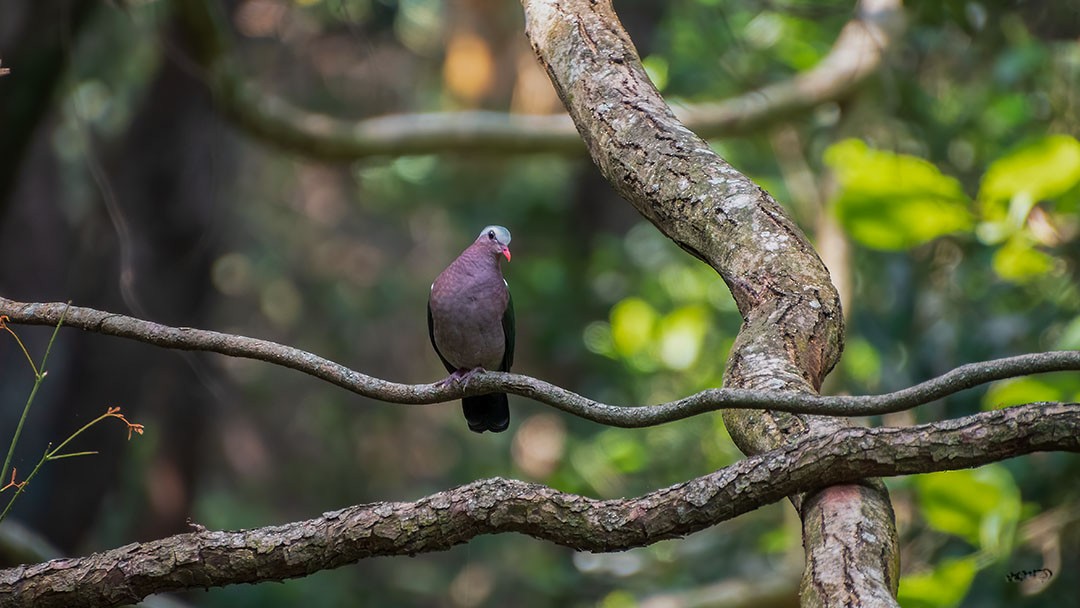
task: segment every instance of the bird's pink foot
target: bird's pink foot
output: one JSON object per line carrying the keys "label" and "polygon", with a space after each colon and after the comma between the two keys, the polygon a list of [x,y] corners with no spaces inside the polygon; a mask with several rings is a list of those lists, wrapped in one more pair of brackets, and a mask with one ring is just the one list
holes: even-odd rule
{"label": "bird's pink foot", "polygon": [[485,372],[484,368],[480,367],[478,367],[471,369],[458,369],[454,371],[446,378],[436,383],[439,387],[450,384],[458,384],[467,385],[468,382],[475,374]]}
{"label": "bird's pink foot", "polygon": [[462,384],[466,386],[473,376],[479,373],[484,373],[485,371],[483,367],[477,367],[467,371],[461,376],[460,380]]}

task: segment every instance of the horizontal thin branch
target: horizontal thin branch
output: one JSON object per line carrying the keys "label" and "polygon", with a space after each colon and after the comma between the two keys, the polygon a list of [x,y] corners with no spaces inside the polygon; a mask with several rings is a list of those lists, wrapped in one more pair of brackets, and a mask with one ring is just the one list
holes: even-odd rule
{"label": "horizontal thin branch", "polygon": [[485,534],[516,532],[572,548],[596,552],[616,551],[690,534],[794,494],[874,476],[889,476],[966,468],[1039,451],[1080,451],[1080,404],[1041,403],[1002,409],[948,421],[903,428],[845,428],[830,436],[820,436],[743,460],[713,473],[632,499],[602,500],[561,492],[546,486],[498,478],[479,481],[410,502],[383,502],[350,507],[306,521],[243,531],[200,531],[145,543],[129,545],[82,558],[58,560],[0,571],[0,608],[106,606],[136,601],[155,592],[287,579],[381,555],[407,555],[444,550]]}
{"label": "horizontal thin branch", "polygon": [[[574,124],[566,114],[541,116],[482,111],[394,115],[353,121],[301,109],[241,75],[234,63],[232,46],[222,21],[207,0],[176,0],[177,14],[192,33],[191,42],[199,46],[194,55],[206,71],[218,105],[231,119],[254,136],[286,149],[323,160],[352,160],[368,156],[443,153],[527,154],[536,152],[583,156],[585,149]],[[675,111],[684,123],[702,137],[716,138],[745,134],[850,94],[879,69],[887,49],[897,37],[902,23],[899,0],[876,0],[862,3],[856,17],[843,28],[830,52],[813,68],[790,79],[719,102],[683,105]]]}
{"label": "horizontal thin branch", "polygon": [[709,389],[675,401],[651,406],[620,406],[600,403],[558,386],[525,375],[496,372],[477,374],[466,385],[403,384],[372,377],[308,352],[266,340],[183,327],[171,327],[131,317],[63,303],[22,303],[0,297],[0,313],[14,323],[34,325],[56,325],[66,310],[65,326],[134,340],[171,349],[208,352],[263,361],[287,367],[321,379],[366,397],[392,403],[421,405],[451,401],[461,397],[496,392],[506,392],[536,400],[582,418],[607,425],[626,428],[653,426],[721,409],[767,409],[810,414],[844,416],[867,416],[903,411],[988,382],[1038,373],[1080,370],[1080,351],[1058,351],[1024,355],[964,365],[936,378],[889,394],[864,396],[822,396],[789,392],[739,389]]}

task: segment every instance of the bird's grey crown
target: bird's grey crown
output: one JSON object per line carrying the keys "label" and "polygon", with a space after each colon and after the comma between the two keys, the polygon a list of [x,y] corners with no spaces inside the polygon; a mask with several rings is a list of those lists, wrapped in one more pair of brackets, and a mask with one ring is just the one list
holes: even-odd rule
{"label": "bird's grey crown", "polygon": [[508,245],[511,241],[511,233],[507,228],[497,225],[488,225],[481,231],[479,236],[482,236],[488,233],[489,231],[493,231],[497,240],[504,245]]}

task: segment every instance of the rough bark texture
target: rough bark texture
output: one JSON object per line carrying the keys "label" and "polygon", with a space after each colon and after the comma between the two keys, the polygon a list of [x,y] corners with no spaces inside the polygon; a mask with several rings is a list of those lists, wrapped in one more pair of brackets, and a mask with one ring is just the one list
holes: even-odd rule
{"label": "rough bark texture", "polygon": [[[1080,404],[1044,403],[1015,407],[948,421],[905,428],[848,428],[749,458],[708,475],[631,499],[600,500],[564,493],[545,486],[500,478],[482,480],[412,502],[376,503],[345,508],[308,521],[244,531],[199,531],[141,544],[133,544],[79,559],[63,559],[0,571],[0,608],[110,606],[136,601],[153,592],[292,578],[377,555],[408,555],[447,549],[482,534],[516,532],[586,551],[616,551],[688,534],[818,485],[857,480],[868,476],[908,474],[976,466],[1009,457],[1045,450],[1080,451]],[[859,509],[859,500],[823,501],[820,493],[807,500],[822,502],[820,517],[835,517],[831,509]],[[840,515],[865,542],[883,546],[865,522]],[[857,484],[833,487],[848,493],[873,492]],[[815,577],[837,577],[840,571],[826,569]],[[857,577],[852,586],[872,584]]]}
{"label": "rough bark texture", "polygon": [[[787,217],[771,196],[716,155],[706,142],[682,126],[647,77],[632,44],[607,0],[524,0],[528,34],[598,167],[620,194],[681,247],[716,269],[730,288],[745,320],[726,367],[725,386],[813,393],[839,358],[843,342],[843,323],[838,295],[823,264],[798,228]],[[894,605],[899,572],[895,526],[888,496],[882,483],[866,482],[862,485],[826,489],[809,502],[802,496],[791,496],[802,516],[807,564],[801,590],[804,606]],[[763,411],[725,412],[725,421],[736,444],[747,454],[756,454],[805,437],[826,436],[840,431],[846,423],[837,419]],[[857,524],[863,533],[852,534]]]}
{"label": "rough bark texture", "polygon": [[[484,480],[409,503],[379,503],[346,508],[309,521],[240,532],[200,531],[96,554],[0,571],[0,606],[106,606],[127,602],[161,591],[296,577],[376,555],[405,555],[446,549],[481,534],[516,532],[579,549],[614,551],[688,534],[788,496],[802,515],[807,563],[801,589],[804,606],[894,605],[898,565],[892,510],[882,483],[865,478],[969,467],[1040,450],[1080,451],[1080,404],[1035,404],[917,427],[862,429],[835,418],[759,410],[726,411],[725,418],[732,436],[749,458],[717,472],[633,499],[600,501],[518,481]],[[602,173],[644,216],[687,251],[715,268],[730,288],[745,320],[729,360],[724,383],[731,388],[770,392],[779,404],[788,395],[807,397],[809,403],[841,353],[844,327],[837,295],[823,266],[806,240],[771,197],[716,155],[707,144],[680,124],[647,79],[633,47],[607,0],[523,0],[532,42]],[[563,391],[544,383],[512,384],[523,377],[486,373],[466,390],[395,384],[359,374],[308,353],[258,340],[166,326],[87,309],[72,309],[72,324],[97,332],[131,337],[172,348],[196,348],[262,359],[304,371],[365,394],[383,392],[404,403],[427,403],[500,389],[525,394]],[[25,322],[56,322],[62,304],[21,304],[0,298],[0,309]],[[584,408],[606,413],[611,406],[586,402]],[[1075,359],[1065,355],[1057,364],[1076,366]],[[637,425],[642,419],[630,413],[622,419]]]}

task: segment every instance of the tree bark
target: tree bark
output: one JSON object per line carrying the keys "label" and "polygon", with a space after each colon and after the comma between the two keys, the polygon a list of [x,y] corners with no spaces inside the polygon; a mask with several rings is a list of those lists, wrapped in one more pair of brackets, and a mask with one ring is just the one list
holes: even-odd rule
{"label": "tree bark", "polygon": [[[621,195],[682,248],[716,269],[731,290],[745,321],[726,365],[725,385],[730,387],[814,393],[838,359],[843,345],[843,322],[838,295],[823,264],[802,234],[771,196],[719,157],[706,142],[682,126],[647,77],[632,43],[622,28],[608,0],[523,0],[528,36],[569,111],[596,165]],[[895,524],[887,493],[881,482],[867,481],[856,485],[828,488],[809,496],[795,495],[790,498],[802,516],[807,560],[801,591],[805,606],[866,605],[895,605],[899,568]],[[724,418],[734,442],[749,456],[807,437],[829,436],[849,424],[839,419],[765,411],[728,411]]]}
{"label": "tree bark", "polygon": [[[399,555],[446,549],[480,534],[518,532],[579,549],[610,552],[687,534],[787,496],[802,515],[807,562],[801,589],[804,606],[895,605],[898,569],[895,528],[885,486],[867,476],[906,474],[973,466],[1039,450],[1080,450],[1080,407],[1075,404],[1035,404],[907,429],[854,427],[842,419],[769,410],[731,410],[724,413],[731,435],[749,458],[715,473],[628,500],[600,501],[522,482],[495,479],[480,481],[409,503],[379,503],[348,508],[304,522],[240,532],[199,531],[92,555],[0,571],[0,605],[114,605],[165,590],[287,578],[338,566],[373,555]],[[744,320],[726,367],[725,386],[780,395],[813,396],[841,354],[844,324],[837,293],[812,247],[771,197],[721,158],[677,120],[648,79],[608,0],[524,0],[530,38],[600,171],[635,208],[689,253],[713,267],[731,289]],[[327,361],[260,340],[238,344],[235,336],[199,332],[219,352],[251,356],[305,370],[342,385],[397,392],[402,402],[428,402],[450,396],[452,389],[397,385],[357,374]],[[140,340],[177,348],[191,348],[197,331],[145,324]],[[90,330],[123,335],[134,319],[83,309],[80,313],[99,315]],[[508,374],[486,374],[465,390],[474,395],[516,378]],[[534,384],[518,393],[558,388]]]}
{"label": "tree bark", "polygon": [[[150,593],[297,577],[379,555],[405,555],[444,550],[483,534],[516,532],[577,549],[596,552],[621,550],[687,535],[788,496],[826,484],[856,480],[875,475],[895,475],[971,467],[1022,454],[1050,450],[1080,451],[1080,404],[1041,403],[987,412],[959,419],[904,428],[846,428],[827,436],[816,436],[738,462],[713,473],[632,499],[600,500],[561,492],[542,485],[498,478],[478,481],[412,502],[382,502],[345,508],[307,521],[243,531],[198,531],[145,543],[136,543],[83,558],[58,560],[0,571],[0,608],[110,606],[137,601]],[[821,506],[858,507],[858,499]],[[856,524],[854,532],[871,535],[874,529]],[[833,486],[857,492],[863,485]]]}

